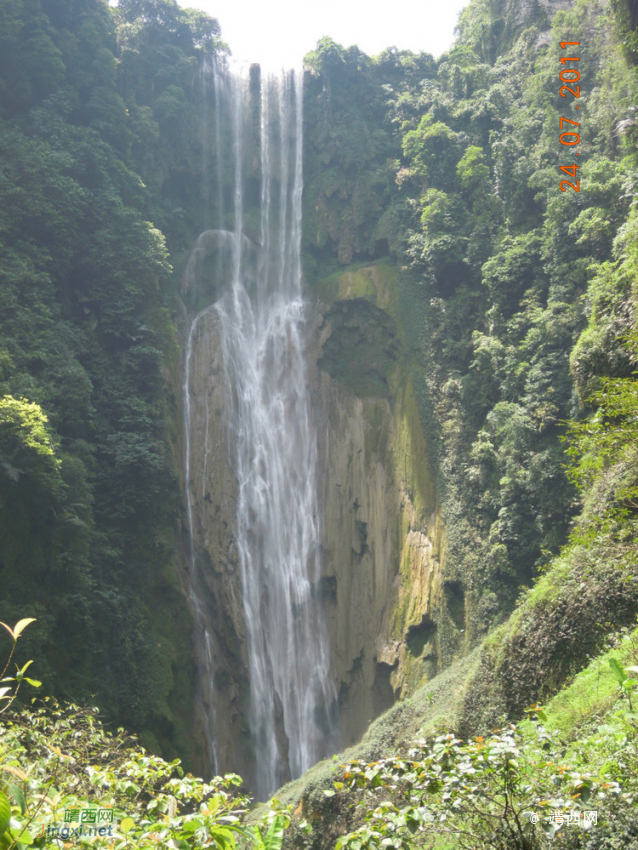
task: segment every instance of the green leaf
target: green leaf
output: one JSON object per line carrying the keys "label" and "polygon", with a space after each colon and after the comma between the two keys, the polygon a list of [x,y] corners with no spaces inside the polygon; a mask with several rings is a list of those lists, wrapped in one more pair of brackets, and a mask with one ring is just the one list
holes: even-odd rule
{"label": "green leaf", "polygon": [[627,675],[624,669],[615,658],[609,658],[609,664],[611,669],[613,673],[620,685],[627,679]]}
{"label": "green leaf", "polygon": [[30,679],[32,678],[25,677],[24,681],[28,682],[30,685],[37,688],[42,686],[42,682],[38,680]]}
{"label": "green leaf", "polygon": [[8,828],[11,817],[11,808],[9,799],[4,792],[0,791],[0,835],[4,834]]}
{"label": "green leaf", "polygon": [[19,786],[14,783],[8,783],[7,788],[8,795],[11,797],[20,808],[21,814],[25,814],[27,806],[24,794]]}
{"label": "green leaf", "polygon": [[280,850],[283,842],[284,828],[285,823],[284,819],[281,815],[277,815],[274,819],[263,841],[264,850]]}
{"label": "green leaf", "polygon": [[197,820],[191,820],[184,823],[182,828],[184,832],[193,832],[200,828],[201,828],[205,825],[201,821]]}
{"label": "green leaf", "polygon": [[125,817],[120,823],[119,827],[119,831],[125,835],[127,835],[135,826],[135,821],[129,817]]}

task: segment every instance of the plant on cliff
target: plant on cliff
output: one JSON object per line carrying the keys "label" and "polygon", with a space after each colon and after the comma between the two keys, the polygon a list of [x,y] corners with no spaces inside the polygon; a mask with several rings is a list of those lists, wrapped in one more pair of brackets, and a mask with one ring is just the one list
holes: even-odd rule
{"label": "plant on cliff", "polygon": [[[594,408],[594,414],[583,420],[570,423],[570,445],[568,452],[574,461],[570,469],[570,475],[581,491],[585,492],[605,477],[610,481],[605,500],[591,506],[587,522],[580,525],[576,536],[590,540],[605,532],[627,543],[634,537],[638,507],[638,381],[633,376],[626,378],[601,378],[599,390],[590,397],[589,402]],[[635,567],[635,546],[628,545],[627,556],[634,554],[631,563]],[[636,356],[636,342],[633,338],[630,344],[634,359]],[[631,566],[628,559],[626,567]]]}

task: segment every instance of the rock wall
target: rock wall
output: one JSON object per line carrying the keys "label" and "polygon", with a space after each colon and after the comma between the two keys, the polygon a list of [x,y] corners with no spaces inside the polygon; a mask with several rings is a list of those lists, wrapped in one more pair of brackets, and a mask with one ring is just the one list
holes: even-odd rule
{"label": "rock wall", "polygon": [[[319,477],[323,576],[319,586],[331,641],[331,661],[340,707],[340,747],[356,741],[375,717],[439,669],[441,653],[440,624],[450,592],[442,580],[444,535],[428,453],[394,307],[395,272],[391,266],[372,266],[353,273],[340,273],[311,307],[309,359],[319,446]],[[208,648],[199,635],[196,652],[201,685],[198,700],[199,737],[204,743],[204,728],[214,713],[218,771],[239,771],[250,785],[253,761],[248,728],[248,689],[244,624],[233,530],[236,506],[236,482],[229,458],[226,390],[215,310],[201,316],[191,339],[191,415],[190,482],[195,570],[190,583],[211,627]],[[464,599],[455,599],[458,631],[462,628]],[[212,685],[205,681],[210,651],[214,670]],[[185,550],[190,545],[185,531]]]}
{"label": "rock wall", "polygon": [[438,669],[440,652],[436,621],[442,598],[441,564],[444,552],[444,537],[425,440],[402,347],[402,334],[396,308],[396,274],[392,266],[378,265],[339,274],[318,284],[317,333],[310,363],[316,387],[320,467],[320,502],[323,526],[326,616],[332,640],[332,665],[339,694],[342,743],[345,747],[358,739],[372,719]]}
{"label": "rock wall", "polygon": [[[209,625],[208,643],[199,625],[195,630],[195,649],[198,683],[196,736],[200,742],[199,770],[208,772],[207,727],[214,716],[216,757],[218,770],[238,772],[250,782],[252,766],[247,718],[248,693],[245,625],[239,583],[238,560],[233,531],[238,486],[230,462],[227,411],[227,395],[216,311],[210,310],[198,320],[191,339],[190,378],[190,475],[189,488],[191,496],[193,563],[185,556],[185,570],[190,571],[186,582],[196,625],[199,612]],[[184,551],[188,553],[190,544],[186,509],[184,515]],[[184,334],[186,338],[190,326],[188,322]],[[214,671],[210,681],[209,667]]]}

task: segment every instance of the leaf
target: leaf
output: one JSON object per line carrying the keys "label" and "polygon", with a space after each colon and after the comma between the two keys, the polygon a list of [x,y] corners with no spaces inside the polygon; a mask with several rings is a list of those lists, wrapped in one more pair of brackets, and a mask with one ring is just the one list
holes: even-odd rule
{"label": "leaf", "polygon": [[10,697],[6,697],[5,694],[11,691],[11,687],[2,687],[4,688],[0,688],[0,699],[7,699]]}
{"label": "leaf", "polygon": [[[22,816],[25,814],[27,807],[25,796],[21,788],[14,783],[7,783],[7,790],[8,794],[20,808]],[[23,774],[24,780],[27,776]]]}
{"label": "leaf", "polygon": [[[254,841],[254,835],[247,830],[239,826],[232,824],[229,828],[233,832],[241,835],[245,838],[251,841]],[[261,835],[260,840],[261,842]]]}
{"label": "leaf", "polygon": [[627,675],[624,669],[615,658],[609,658],[609,664],[611,669],[613,673],[620,685],[627,679]]}
{"label": "leaf", "polygon": [[218,827],[213,827],[211,830],[211,838],[217,842],[222,847],[234,847],[234,839],[232,834],[233,833],[226,829]]}
{"label": "leaf", "polygon": [[119,827],[119,831],[126,835],[135,827],[135,823],[133,819],[129,817],[126,817],[120,822]]}
{"label": "leaf", "polygon": [[0,625],[1,625],[9,632],[15,642],[16,638],[16,637],[13,630],[5,623],[1,621],[0,620]]}
{"label": "leaf", "polygon": [[37,688],[42,686],[42,682],[38,680],[30,679],[32,678],[25,677],[25,681],[27,682],[32,686]]}
{"label": "leaf", "polygon": [[31,623],[36,621],[36,618],[22,618],[15,626],[13,632],[15,639],[17,639],[25,628]]}
{"label": "leaf", "polygon": [[11,818],[11,808],[9,799],[4,792],[0,791],[0,835],[4,834],[8,828]]}
{"label": "leaf", "polygon": [[280,850],[283,842],[284,826],[285,821],[282,816],[277,815],[274,819],[263,841],[264,850]]}
{"label": "leaf", "polygon": [[187,833],[192,832],[203,827],[204,823],[198,820],[190,820],[183,824],[182,830]]}

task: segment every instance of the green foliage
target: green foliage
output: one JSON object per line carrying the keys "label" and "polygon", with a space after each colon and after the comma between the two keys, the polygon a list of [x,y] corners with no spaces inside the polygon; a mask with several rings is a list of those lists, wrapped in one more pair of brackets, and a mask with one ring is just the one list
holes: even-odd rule
{"label": "green foliage", "polygon": [[[636,465],[636,435],[638,431],[638,384],[634,379],[608,378],[602,380],[601,389],[591,397],[590,401],[596,408],[595,414],[586,420],[573,423],[570,428],[572,443],[569,452],[578,462],[571,467],[570,474],[582,490],[590,486],[603,470],[614,464],[623,463],[632,472]],[[617,499],[627,500],[627,508],[636,507],[636,485],[630,479],[618,492]]]}
{"label": "green foliage", "polygon": [[[615,657],[609,659],[610,667],[617,681],[621,691],[628,699],[630,711],[633,711],[631,696],[633,690],[638,684],[638,679],[630,677],[628,673]],[[631,672],[638,672],[638,667],[635,666],[631,668]]]}
{"label": "green foliage", "polygon": [[[16,675],[7,677],[6,673],[14,655],[18,639],[23,631],[30,623],[35,621],[34,618],[23,618],[12,628],[4,623],[0,623],[10,635],[13,642],[10,652],[0,676],[0,684],[5,686],[0,688],[0,700],[4,703],[0,709],[0,714],[8,710],[16,698],[22,682],[25,681],[33,687],[40,687],[41,682],[25,676],[25,672],[33,661],[29,661],[21,668],[16,665]],[[0,829],[0,836],[4,830]]]}
{"label": "green foliage", "polygon": [[285,829],[290,825],[290,818],[287,814],[278,812],[276,809],[270,809],[265,819],[267,823],[261,826],[253,826],[253,838],[256,850],[281,850],[284,838]]}
{"label": "green foliage", "polygon": [[305,120],[307,124],[304,187],[304,247],[316,262],[325,263],[327,254],[333,251],[341,265],[348,265],[355,259],[367,259],[384,256],[397,237],[394,213],[388,209],[392,196],[395,173],[395,159],[400,155],[400,141],[393,136],[386,109],[390,80],[400,88],[405,77],[417,83],[434,73],[432,56],[389,50],[372,60],[355,47],[345,49],[325,37],[305,59],[310,72],[306,75]]}
{"label": "green foliage", "polygon": [[[638,102],[635,80],[620,57],[614,29],[599,24],[605,13],[602,4],[579,4],[555,16],[550,27],[542,10],[520,9],[506,0],[478,0],[463,11],[456,45],[418,79],[397,63],[390,83],[379,87],[380,59],[351,61],[343,49],[324,40],[311,58],[313,77],[308,89],[308,122],[330,176],[321,176],[313,154],[309,159],[309,207],[306,223],[315,256],[333,250],[335,239],[345,237],[344,217],[350,201],[343,189],[344,163],[332,154],[340,120],[334,105],[347,97],[368,137],[383,126],[389,146],[358,148],[358,160],[366,176],[378,169],[392,170],[394,180],[383,185],[383,213],[367,205],[368,218],[356,220],[369,232],[382,233],[402,272],[403,324],[416,378],[427,387],[421,412],[430,447],[437,446],[438,489],[446,524],[446,559],[463,585],[470,609],[466,617],[471,642],[512,608],[522,586],[528,585],[565,543],[578,507],[576,476],[566,474],[565,422],[602,386],[601,377],[629,379],[636,358],[619,341],[633,328],[636,261],[636,212],[632,205],[637,164],[631,118]],[[570,151],[557,142],[559,116],[573,117],[555,84],[566,31],[581,42],[582,88],[589,98],[581,132],[580,193],[558,192],[559,166],[568,163]],[[634,460],[628,453],[621,472],[600,451],[588,485],[603,469],[614,470],[629,487]],[[320,185],[331,206],[328,226],[316,216],[322,205],[313,190]],[[615,418],[600,411],[581,428],[604,430]],[[366,248],[351,239],[349,249],[334,248],[341,262]],[[341,81],[338,94],[330,76]]]}
{"label": "green foliage", "polygon": [[[340,265],[392,255],[401,271],[400,304],[392,318],[363,300],[329,312],[332,334],[324,343],[322,366],[357,393],[393,398],[390,375],[405,348],[436,473],[446,531],[446,574],[463,592],[468,647],[504,616],[566,541],[583,492],[585,513],[564,553],[489,647],[475,682],[486,685],[465,722],[516,714],[541,692],[552,693],[601,645],[606,630],[633,618],[637,602],[633,583],[636,489],[634,351],[621,342],[633,328],[638,241],[635,77],[621,55],[636,59],[632,5],[614,1],[610,27],[603,2],[577,3],[547,24],[541,6],[505,0],[474,0],[462,14],[457,44],[442,58],[391,49],[373,58],[324,38],[307,58],[304,250],[319,278]],[[190,735],[191,699],[176,683],[190,675],[189,619],[176,574],[176,486],[167,434],[173,414],[166,380],[177,362],[169,340],[178,255],[224,211],[225,175],[212,193],[200,169],[216,153],[209,129],[210,68],[227,55],[216,20],[169,0],[122,0],[115,9],[100,0],[6,0],[0,6],[0,463],[0,571],[5,621],[28,609],[43,626],[28,648],[42,650],[43,679],[54,689],[97,698],[110,715],[151,733],[167,751]],[[556,86],[560,42],[568,31],[582,43],[582,91],[587,93],[578,194],[558,192],[559,167],[571,160],[557,142],[557,123],[567,106]],[[179,843],[190,830],[214,840],[214,821],[197,826],[194,811],[169,834]],[[273,849],[280,841],[283,815],[253,835]],[[568,476],[562,423],[572,418],[570,451],[577,464]]]}
{"label": "green foliage", "polygon": [[[3,591],[0,615],[7,622],[24,611],[37,616],[42,629],[27,638],[30,652],[38,654],[46,687],[82,699],[96,697],[111,716],[152,733],[166,751],[189,751],[189,614],[179,588],[173,532],[177,490],[166,440],[166,380],[175,352],[167,328],[174,287],[166,243],[185,245],[200,228],[204,205],[198,187],[202,155],[200,105],[201,87],[191,85],[196,70],[223,48],[216,20],[170,3],[123,4],[114,10],[101,0],[34,3],[12,0],[0,8],[0,323],[2,342],[0,356],[0,569]],[[188,221],[172,214],[192,188],[200,199]],[[192,132],[181,134],[190,121]]]}
{"label": "green foliage", "polygon": [[458,160],[457,150],[458,136],[444,122],[434,120],[432,115],[426,113],[421,120],[417,129],[407,132],[403,138],[403,153],[410,163],[412,173],[425,179],[428,184],[443,188],[449,184]]}
{"label": "green foliage", "polygon": [[5,476],[15,483],[23,474],[30,474],[46,482],[46,489],[55,492],[61,485],[59,474],[61,463],[56,457],[46,426],[48,420],[39,405],[22,399],[16,399],[9,395],[0,398],[0,456]]}
{"label": "green foliage", "polygon": [[[235,775],[218,776],[207,783],[184,772],[178,760],[168,762],[148,754],[120,728],[115,735],[106,732],[97,717],[97,709],[83,709],[71,704],[63,706],[47,698],[43,707],[25,710],[4,720],[2,727],[2,769],[13,778],[0,800],[0,818],[5,814],[4,800],[9,796],[11,803],[11,821],[1,829],[0,845],[6,847],[46,846],[54,835],[63,840],[71,838],[81,846],[125,848],[134,842],[136,847],[176,846],[181,848],[215,846],[225,850],[233,850],[239,837],[268,850],[279,848],[286,819],[283,813],[273,812],[272,825],[262,842],[260,830],[243,825],[249,800],[240,790],[241,778]],[[100,834],[88,835],[72,832],[80,824],[63,822],[65,810],[81,810],[88,807],[105,808],[113,812],[114,826]]]}
{"label": "green foliage", "polygon": [[532,850],[546,846],[546,838],[561,836],[561,823],[554,814],[582,816],[582,810],[591,810],[622,796],[623,805],[632,804],[636,788],[629,768],[619,774],[617,762],[607,763],[597,774],[590,761],[592,754],[572,750],[566,758],[562,742],[542,726],[543,712],[534,705],[529,712],[537,721],[524,727],[511,726],[465,743],[450,733],[421,741],[403,757],[387,758],[370,764],[355,762],[341,767],[335,787],[338,793],[364,788],[358,802],[367,810],[364,825],[337,842],[337,850],[345,847],[357,849],[384,846],[405,850],[416,844],[433,847],[432,838],[439,837],[454,838],[455,847]]}
{"label": "green foliage", "polygon": [[[547,22],[539,5],[480,0],[463,11],[456,46],[417,77],[398,61],[385,85],[379,83],[380,58],[354,60],[339,46],[324,41],[314,58],[307,93],[308,181],[305,245],[314,262],[308,273],[388,251],[398,264],[401,310],[395,316],[415,385],[422,388],[419,411],[431,453],[446,534],[443,580],[457,582],[464,592],[464,640],[469,648],[504,619],[480,650],[480,657],[454,707],[455,733],[470,737],[521,717],[528,704],[554,695],[607,646],[608,635],[633,623],[638,607],[636,576],[636,348],[625,343],[635,328],[638,221],[636,210],[636,78],[619,51],[619,26],[604,3],[576,3]],[[463,777],[452,773],[447,790],[431,794],[388,770],[377,790],[344,785],[318,803],[318,780],[310,780],[303,804],[308,846],[318,848],[354,829],[340,844],[352,847],[547,847],[549,839],[540,828],[516,819],[532,798],[554,800],[564,779],[543,761],[542,739],[527,739],[524,725],[514,741],[529,777],[503,798],[508,776],[503,764],[489,777],[479,769],[476,797],[462,798]],[[634,685],[628,683],[619,717],[611,715],[595,730],[615,690],[606,680],[605,699],[578,713],[581,722],[592,722],[567,753],[565,740],[551,739],[556,763],[597,784],[600,823],[587,834],[571,826],[552,839],[552,847],[621,848],[636,840],[635,733],[627,698],[635,701]],[[580,39],[582,101],[580,112],[558,94],[559,42]],[[354,358],[341,324],[336,320],[321,365],[345,384],[352,373],[334,366]],[[440,667],[451,662],[458,646],[441,634],[451,614],[444,600],[434,600]],[[558,141],[560,116],[581,121],[580,159]],[[387,145],[377,148],[342,141],[343,113],[350,115],[359,140],[383,129]],[[385,176],[373,201],[354,219],[355,186],[368,186],[374,174]],[[409,761],[398,732],[385,748],[376,740],[375,758]],[[560,166],[579,164],[580,192],[559,192]],[[367,761],[356,775],[385,770]],[[388,390],[375,384],[365,388],[383,396]],[[349,334],[361,318],[348,315]],[[393,714],[386,725],[407,723]],[[463,763],[476,770],[469,750]],[[344,308],[337,300],[329,315]]]}

